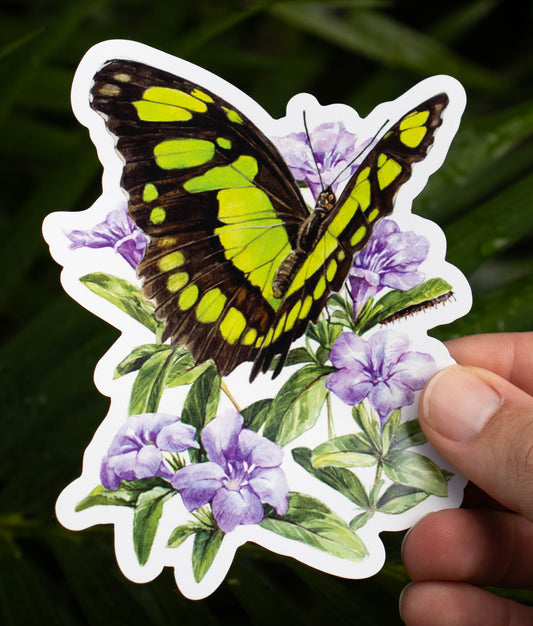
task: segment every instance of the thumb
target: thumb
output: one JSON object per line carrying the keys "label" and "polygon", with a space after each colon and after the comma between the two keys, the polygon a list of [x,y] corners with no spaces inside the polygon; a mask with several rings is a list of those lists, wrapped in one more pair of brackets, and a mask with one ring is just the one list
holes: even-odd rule
{"label": "thumb", "polygon": [[478,368],[453,365],[437,373],[426,386],[420,402],[420,422],[426,436],[439,452],[470,480],[487,493],[508,508],[533,521],[533,397],[492,372]]}

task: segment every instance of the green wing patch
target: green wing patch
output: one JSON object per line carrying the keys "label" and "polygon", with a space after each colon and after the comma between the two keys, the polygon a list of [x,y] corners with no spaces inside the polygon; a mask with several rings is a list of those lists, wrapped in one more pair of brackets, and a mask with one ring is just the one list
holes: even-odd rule
{"label": "green wing patch", "polygon": [[[116,138],[116,149],[125,162],[121,183],[129,197],[128,208],[132,220],[151,238],[137,272],[143,280],[143,295],[155,303],[157,319],[165,322],[164,340],[188,346],[197,362],[213,358],[221,375],[226,375],[244,361],[253,361],[251,380],[261,371],[265,372],[276,355],[281,354],[276,373],[280,370],[292,342],[320,315],[331,292],[340,290],[351,266],[353,255],[365,245],[377,220],[392,212],[396,193],[411,174],[412,164],[425,158],[448,98],[442,93],[419,106],[397,122],[373,148],[327,215],[319,220],[307,208],[289,168],[268,138],[241,112],[208,89],[171,74],[133,61],[111,60],[96,74],[91,92],[91,107],[104,117],[108,129]],[[302,236],[311,219],[318,228],[310,248],[300,251]],[[281,267],[288,283],[281,296],[273,286]]]}

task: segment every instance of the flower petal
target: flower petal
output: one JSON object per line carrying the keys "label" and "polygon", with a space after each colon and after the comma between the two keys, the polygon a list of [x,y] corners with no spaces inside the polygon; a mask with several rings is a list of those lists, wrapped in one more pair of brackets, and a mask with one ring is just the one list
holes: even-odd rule
{"label": "flower petal", "polygon": [[136,459],[134,471],[135,471],[135,478],[139,479],[153,477],[157,474],[163,461],[161,453],[155,445],[143,446],[138,452]]}
{"label": "flower petal", "polygon": [[260,498],[249,488],[243,487],[239,491],[223,488],[218,491],[213,500],[212,505],[213,515],[220,529],[226,532],[232,532],[238,525],[245,524],[257,524],[263,519],[264,515],[263,509]]}
{"label": "flower petal", "polygon": [[237,460],[242,461],[246,461],[250,466],[253,465],[264,468],[276,467],[281,464],[283,457],[283,450],[279,445],[248,429],[243,429],[239,435]]}
{"label": "flower petal", "polygon": [[199,448],[199,444],[195,439],[196,430],[193,426],[176,421],[163,427],[156,437],[156,444],[158,448],[165,451],[182,452],[192,447]]}
{"label": "flower petal", "polygon": [[366,373],[354,374],[354,371],[347,368],[343,368],[333,373],[327,378],[325,385],[327,389],[331,391],[347,404],[351,406],[355,405],[367,397],[374,386]]}
{"label": "flower petal", "polygon": [[190,511],[197,509],[211,501],[216,493],[223,485],[222,480],[225,476],[223,469],[215,463],[211,462],[207,462],[187,466],[176,471],[170,481],[173,487],[180,492],[180,495],[186,508]]}
{"label": "flower petal", "polygon": [[275,468],[263,469],[257,468],[250,474],[249,483],[254,492],[259,496],[261,501],[271,505],[275,509],[278,514],[282,515],[286,513],[288,509],[288,498],[289,490],[287,481],[284,472],[279,468]]}
{"label": "flower petal", "polygon": [[123,479],[115,473],[114,469],[110,465],[108,457],[104,457],[100,470],[100,476],[101,484],[107,489],[113,490],[117,489]]}
{"label": "flower petal", "polygon": [[241,415],[235,411],[230,411],[227,413],[217,417],[211,421],[203,428],[201,436],[202,443],[210,460],[225,468],[227,460],[234,460],[237,456],[238,442],[238,438],[243,426],[243,419]]}
{"label": "flower petal", "polygon": [[330,359],[333,365],[338,369],[345,368],[350,369],[353,375],[364,370],[368,366],[369,356],[369,347],[366,342],[351,332],[346,332],[338,337],[333,346],[330,355]]}

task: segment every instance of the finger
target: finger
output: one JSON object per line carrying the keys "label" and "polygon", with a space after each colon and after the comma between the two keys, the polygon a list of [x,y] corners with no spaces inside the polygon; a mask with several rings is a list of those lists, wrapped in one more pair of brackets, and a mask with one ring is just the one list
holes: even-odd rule
{"label": "finger", "polygon": [[524,606],[508,599],[496,596],[486,591],[465,583],[445,582],[415,582],[405,588],[400,598],[400,610],[401,616],[407,626],[480,626],[530,626],[533,622],[533,608]]}
{"label": "finger", "polygon": [[402,556],[408,576],[415,581],[431,580],[452,581],[463,581],[481,585],[505,586],[523,588],[533,588],[533,523],[514,513],[500,511],[455,509],[445,510],[427,515],[415,525],[405,538],[402,548]]}
{"label": "finger", "polygon": [[510,509],[533,521],[533,398],[504,379],[490,372],[477,368],[454,365],[438,372],[429,382],[422,395],[419,414],[420,422],[426,436],[439,452],[481,489]]}
{"label": "finger", "polygon": [[533,332],[518,333],[481,334],[459,338],[446,342],[446,346],[453,358],[460,364],[476,366],[492,371],[533,396],[533,378],[530,373],[533,369]]}

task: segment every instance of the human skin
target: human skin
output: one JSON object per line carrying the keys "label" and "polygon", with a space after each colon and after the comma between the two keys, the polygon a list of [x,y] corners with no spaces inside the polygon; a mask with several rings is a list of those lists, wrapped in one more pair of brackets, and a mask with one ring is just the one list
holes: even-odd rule
{"label": "human skin", "polygon": [[462,509],[445,510],[430,514],[413,527],[404,540],[403,558],[407,573],[413,581],[403,592],[400,599],[400,613],[407,626],[529,626],[533,624],[533,608],[493,594],[478,586],[491,586],[533,589],[533,332],[470,336],[448,342],[447,347],[458,364],[441,371],[429,381],[420,399],[419,416],[424,433],[436,449],[470,480]]}

